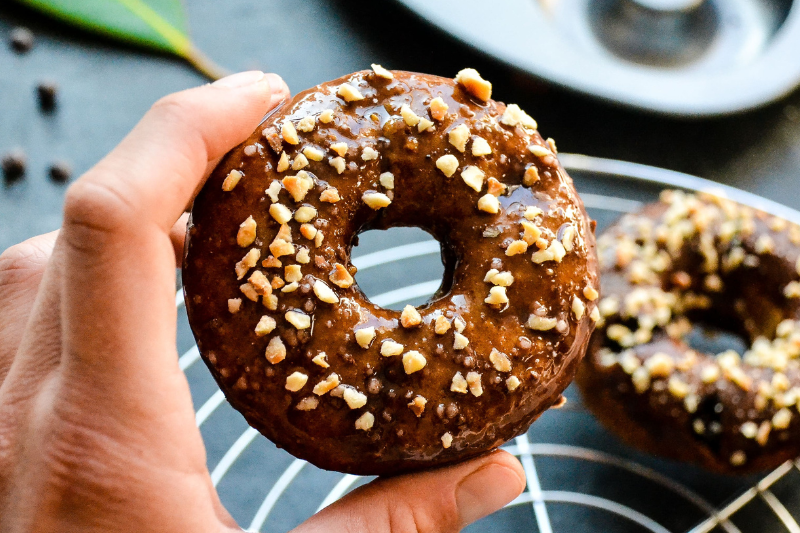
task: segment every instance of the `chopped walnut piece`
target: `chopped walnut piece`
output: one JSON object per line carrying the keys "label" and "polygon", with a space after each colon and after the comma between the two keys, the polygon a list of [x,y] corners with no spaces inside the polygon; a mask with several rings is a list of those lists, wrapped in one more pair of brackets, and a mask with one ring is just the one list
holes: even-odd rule
{"label": "chopped walnut piece", "polygon": [[272,332],[276,328],[277,324],[274,318],[267,315],[263,315],[255,327],[255,332],[257,336],[261,337],[266,335]]}
{"label": "chopped walnut piece", "polygon": [[542,233],[541,229],[534,224],[526,220],[522,220],[521,224],[523,228],[523,239],[528,245],[532,245],[541,237]]}
{"label": "chopped walnut piece", "polygon": [[286,320],[296,328],[299,330],[308,329],[311,325],[311,317],[301,312],[292,310],[286,312],[285,315]]}
{"label": "chopped walnut piece", "polygon": [[251,248],[245,255],[235,266],[235,270],[238,280],[242,279],[250,269],[256,266],[261,254],[260,250],[256,248]]}
{"label": "chopped walnut piece", "polygon": [[517,377],[512,375],[506,380],[506,385],[510,393],[511,392],[512,392],[518,388],[521,382],[520,381]]}
{"label": "chopped walnut piece", "polygon": [[506,185],[502,183],[495,178],[491,176],[488,180],[488,192],[496,197],[502,195],[507,189]]}
{"label": "chopped walnut piece", "polygon": [[388,196],[382,193],[371,191],[369,191],[363,194],[362,199],[371,209],[376,210],[386,207],[392,203]]}
{"label": "chopped walnut piece", "polygon": [[390,80],[394,78],[393,73],[378,64],[373,63],[371,66],[376,76]]}
{"label": "chopped walnut piece", "polygon": [[[501,272],[497,272],[496,269],[489,270],[485,276],[484,280],[498,286],[507,287],[511,286],[514,281],[514,277],[512,273],[508,271]],[[496,272],[492,273],[492,270]]]}
{"label": "chopped walnut piece", "polygon": [[486,194],[478,200],[477,206],[480,211],[486,212],[492,214],[496,214],[499,212],[500,206],[498,199],[494,195],[490,194]]}
{"label": "chopped walnut piece", "polygon": [[447,178],[452,177],[458,168],[459,163],[456,157],[452,154],[448,154],[438,158],[436,162],[436,166]]}
{"label": "chopped walnut piece", "polygon": [[538,126],[535,120],[531,117],[516,104],[509,104],[501,117],[500,122],[505,125],[512,126],[521,125],[526,128],[535,130]]}
{"label": "chopped walnut piece", "polygon": [[300,248],[295,257],[297,262],[303,264],[308,264],[310,261],[310,253],[308,248],[304,247],[300,247]]}
{"label": "chopped walnut piece", "polygon": [[552,138],[548,138],[546,141],[551,150],[554,154],[558,153],[555,140]]}
{"label": "chopped walnut piece", "polygon": [[308,380],[308,376],[303,373],[295,371],[286,378],[285,388],[292,392],[296,392],[300,390],[304,387]]}
{"label": "chopped walnut piece", "polygon": [[427,399],[420,395],[418,395],[407,405],[417,417],[421,417],[424,411],[427,401]]}
{"label": "chopped walnut piece", "polygon": [[348,150],[348,144],[344,142],[338,142],[330,145],[330,149],[332,150],[340,156],[343,157],[347,154]]}
{"label": "chopped walnut piece", "polygon": [[292,255],[295,253],[295,249],[294,245],[280,238],[276,238],[269,246],[269,249],[272,255],[277,258],[288,255]]}
{"label": "chopped walnut piece", "polygon": [[237,235],[237,244],[241,247],[246,247],[253,243],[256,237],[257,222],[250,215],[245,221],[241,223]]}
{"label": "chopped walnut piece", "polygon": [[316,124],[316,118],[312,115],[307,115],[300,120],[297,126],[297,130],[307,133],[313,131]]}
{"label": "chopped walnut piece", "polygon": [[657,352],[648,358],[644,363],[644,367],[648,369],[652,377],[666,377],[670,375],[674,368],[674,360],[667,354],[663,352]]}
{"label": "chopped walnut piece", "polygon": [[796,281],[790,281],[784,288],[783,293],[786,298],[800,298],[800,282]]}
{"label": "chopped walnut piece", "polygon": [[682,399],[686,397],[691,390],[689,384],[679,377],[673,374],[668,381],[668,390],[675,398]]}
{"label": "chopped walnut piece", "polygon": [[362,348],[366,349],[370,346],[376,335],[375,327],[366,327],[359,329],[355,330],[354,334],[356,341]]}
{"label": "chopped walnut piece", "polygon": [[320,197],[320,202],[335,203],[341,200],[337,189],[333,187],[330,187],[321,192]]}
{"label": "chopped walnut piece", "polygon": [[523,240],[516,240],[509,244],[505,252],[505,256],[512,256],[525,253],[528,247],[528,243]]}
{"label": "chopped walnut piece", "polygon": [[590,301],[594,301],[598,298],[599,294],[597,290],[591,286],[587,285],[583,290],[583,294],[585,298]]}
{"label": "chopped walnut piece", "polygon": [[534,263],[539,264],[549,261],[555,261],[560,263],[566,253],[566,252],[562,244],[558,240],[553,240],[546,249],[534,252],[531,259]]}
{"label": "chopped walnut piece", "polygon": [[290,221],[292,217],[292,213],[287,207],[282,204],[276,203],[270,205],[269,212],[272,217],[280,224],[285,224]]}
{"label": "chopped walnut piece", "polygon": [[335,263],[333,269],[329,275],[330,281],[341,288],[349,288],[354,282],[353,278],[345,267],[339,263]]}
{"label": "chopped walnut piece", "polygon": [[327,356],[328,355],[324,352],[320,352],[319,354],[315,356],[312,360],[313,363],[323,368],[329,368],[330,366],[326,360]]}
{"label": "chopped walnut piece", "polygon": [[491,98],[492,87],[491,83],[486,80],[484,80],[476,70],[471,68],[467,68],[458,72],[455,78],[456,83],[462,84],[466,91],[482,101],[487,101]]}
{"label": "chopped walnut piece", "polygon": [[538,216],[543,214],[542,209],[532,206],[528,206],[524,213],[524,218],[527,220],[532,221]]}
{"label": "chopped walnut piece", "polygon": [[270,127],[263,130],[262,134],[267,141],[271,149],[277,154],[281,153],[282,146],[282,142],[280,137],[275,127]]}
{"label": "chopped walnut piece", "polygon": [[492,150],[489,144],[484,138],[480,137],[474,137],[472,145],[472,155],[478,157],[492,154]]}
{"label": "chopped walnut piece", "polygon": [[281,135],[286,142],[293,145],[297,145],[299,142],[299,138],[297,132],[293,123],[289,119],[284,119],[281,125]]}
{"label": "chopped walnut piece", "polygon": [[394,175],[390,172],[382,172],[379,177],[380,184],[385,188],[390,190],[394,189]]}
{"label": "chopped walnut piece", "polygon": [[402,117],[405,124],[412,127],[418,125],[420,118],[407,104],[403,104],[400,110],[400,114]]}
{"label": "chopped walnut piece", "polygon": [[476,372],[469,372],[466,377],[466,381],[469,387],[470,392],[477,397],[482,396],[483,392],[481,380],[481,374]]}
{"label": "chopped walnut piece", "polygon": [[401,325],[406,328],[409,328],[417,326],[421,323],[422,319],[418,311],[414,307],[410,305],[406,305],[403,310],[401,314]]}
{"label": "chopped walnut piece", "polygon": [[485,173],[476,166],[467,166],[461,173],[461,177],[465,183],[477,192],[480,192],[483,186]]}
{"label": "chopped walnut piece", "polygon": [[508,298],[506,294],[506,287],[499,286],[495,286],[490,289],[488,297],[483,301],[490,305],[504,305],[509,302]]}
{"label": "chopped walnut piece", "polygon": [[279,193],[282,188],[281,184],[278,180],[273,180],[270,185],[264,192],[270,197],[270,199],[273,203],[277,203],[279,200]]}
{"label": "chopped walnut piece", "polygon": [[364,162],[374,160],[379,157],[379,153],[371,147],[368,146],[363,148],[361,158]]}
{"label": "chopped walnut piece", "polygon": [[[290,161],[288,156],[285,151],[282,151],[276,169],[280,173],[286,171],[290,165]],[[277,201],[276,199],[272,201]]]}
{"label": "chopped walnut piece", "polygon": [[381,355],[385,357],[389,357],[399,355],[403,352],[404,348],[405,347],[401,344],[389,339],[382,341],[380,351]]}
{"label": "chopped walnut piece", "polygon": [[600,320],[600,313],[598,307],[594,307],[590,313],[589,316],[592,321],[596,323]]}
{"label": "chopped walnut piece", "polygon": [[420,370],[426,365],[426,358],[419,352],[414,349],[403,354],[402,361],[404,369],[406,374],[411,374]]}
{"label": "chopped walnut piece", "polygon": [[316,409],[318,407],[319,401],[316,397],[305,397],[298,402],[295,408],[301,411],[307,411]]}
{"label": "chopped walnut piece", "polygon": [[456,392],[464,394],[468,393],[468,384],[461,372],[457,372],[454,376],[452,380],[450,389],[452,392]]}
{"label": "chopped walnut piece", "polygon": [[326,285],[323,281],[319,280],[315,280],[313,287],[313,290],[316,296],[323,302],[331,304],[335,304],[339,302],[339,298],[331,288]]}
{"label": "chopped walnut piece", "polygon": [[263,297],[262,302],[263,304],[268,310],[273,311],[277,310],[278,300],[277,296],[274,294]]}
{"label": "chopped walnut piece", "polygon": [[364,97],[355,86],[345,83],[339,86],[337,90],[337,95],[342,97],[347,103],[362,100]]}
{"label": "chopped walnut piece", "polygon": [[529,165],[526,170],[523,176],[523,185],[529,187],[538,182],[540,178],[537,167],[534,165]]}
{"label": "chopped walnut piece", "polygon": [[286,348],[280,337],[276,336],[269,341],[265,353],[266,360],[272,364],[277,364],[284,360],[286,356]]}
{"label": "chopped walnut piece", "polygon": [[367,402],[367,396],[361,392],[354,388],[349,386],[345,386],[343,391],[342,396],[344,400],[347,404],[350,409],[357,409],[363,407]]}
{"label": "chopped walnut piece", "polygon": [[426,118],[420,117],[419,121],[417,125],[418,132],[422,133],[422,132],[426,131],[433,130],[435,125],[433,122]]}
{"label": "chopped walnut piece", "polygon": [[257,302],[259,298],[259,294],[257,293],[255,288],[249,283],[243,283],[239,288],[243,295],[253,302]]}
{"label": "chopped walnut piece", "polygon": [[461,152],[465,152],[466,148],[466,144],[470,137],[470,129],[464,124],[462,124],[449,131],[448,136],[449,143]]}
{"label": "chopped walnut piece", "polygon": [[241,298],[236,298],[227,300],[228,307],[229,313],[233,314],[237,313],[241,308],[242,301]]}
{"label": "chopped walnut piece", "polygon": [[462,333],[464,330],[466,326],[466,322],[459,316],[458,316],[453,320],[453,324],[457,332]]}
{"label": "chopped walnut piece", "polygon": [[346,162],[344,158],[340,157],[334,157],[329,160],[329,165],[333,167],[337,172],[337,174],[341,174],[346,168]]}
{"label": "chopped walnut piece", "polygon": [[282,262],[278,259],[271,255],[270,255],[262,262],[262,266],[266,268],[278,268],[282,267]]}
{"label": "chopped walnut piece", "polygon": [[[295,202],[302,202],[308,192],[314,185],[314,181],[307,172],[302,171],[294,176],[287,176],[282,179],[282,184],[291,195]],[[272,204],[276,206],[280,204]]]}
{"label": "chopped walnut piece", "polygon": [[318,214],[316,208],[308,205],[305,205],[300,207],[295,211],[294,215],[294,219],[300,223],[304,223],[309,222],[315,218]]}
{"label": "chopped walnut piece", "polygon": [[324,235],[322,231],[318,231],[314,239],[314,242],[316,247],[320,247],[324,239]]}
{"label": "chopped walnut piece", "polygon": [[469,339],[462,334],[458,332],[454,332],[454,341],[453,348],[456,350],[461,350],[465,348],[469,345]]}
{"label": "chopped walnut piece", "polygon": [[586,307],[584,303],[577,297],[573,297],[572,304],[572,310],[577,320],[580,320],[584,315]]}
{"label": "chopped walnut piece", "polygon": [[434,330],[436,334],[441,335],[445,334],[450,328],[450,323],[446,317],[442,315],[436,317]]}
{"label": "chopped walnut piece", "polygon": [[430,114],[433,119],[437,121],[442,121],[445,117],[449,107],[444,101],[441,97],[436,97],[430,102],[429,106]]}
{"label": "chopped walnut piece", "polygon": [[223,191],[228,192],[232,191],[236,187],[243,175],[240,171],[236,170],[231,170],[223,181],[222,188]]}
{"label": "chopped walnut piece", "polygon": [[369,412],[366,412],[358,418],[355,423],[355,428],[359,430],[368,431],[373,427],[375,419],[373,414]]}
{"label": "chopped walnut piece", "polygon": [[504,353],[499,351],[495,348],[493,348],[490,354],[489,358],[495,369],[500,372],[510,372],[512,367],[511,362],[508,356]]}
{"label": "chopped walnut piece", "polygon": [[540,145],[536,144],[531,144],[528,148],[530,152],[534,155],[539,158],[544,158],[548,156],[552,156],[554,154],[548,149]]}
{"label": "chopped walnut piece", "polygon": [[447,449],[452,445],[453,437],[449,432],[447,432],[442,435],[441,439],[442,443],[444,449]]}
{"label": "chopped walnut piece", "polygon": [[248,278],[248,282],[252,285],[258,294],[262,296],[272,293],[272,288],[270,285],[269,281],[263,272],[257,270]]}
{"label": "chopped walnut piece", "polygon": [[302,279],[303,275],[301,271],[301,265],[289,265],[285,267],[285,280],[290,283],[294,282],[298,282]]}
{"label": "chopped walnut piece", "polygon": [[321,381],[317,383],[313,389],[313,393],[317,395],[317,396],[321,396],[329,392],[335,388],[340,384],[340,377],[335,373],[331,373],[328,377]]}
{"label": "chopped walnut piece", "polygon": [[325,155],[323,151],[318,148],[312,146],[308,146],[303,149],[303,154],[308,160],[317,161],[322,161]]}
{"label": "chopped walnut piece", "polygon": [[741,466],[746,463],[746,455],[744,451],[739,450],[732,453],[729,460],[732,466]]}
{"label": "chopped walnut piece", "polygon": [[294,170],[300,170],[306,167],[309,163],[307,158],[304,154],[300,153],[300,154],[296,155],[291,167]]}
{"label": "chopped walnut piece", "polygon": [[557,323],[557,319],[555,318],[542,317],[534,314],[531,314],[526,324],[530,329],[538,331],[547,331],[553,329]]}
{"label": "chopped walnut piece", "polygon": [[327,124],[328,123],[332,122],[332,121],[334,117],[334,111],[331,109],[327,109],[322,111],[319,117],[320,122]]}

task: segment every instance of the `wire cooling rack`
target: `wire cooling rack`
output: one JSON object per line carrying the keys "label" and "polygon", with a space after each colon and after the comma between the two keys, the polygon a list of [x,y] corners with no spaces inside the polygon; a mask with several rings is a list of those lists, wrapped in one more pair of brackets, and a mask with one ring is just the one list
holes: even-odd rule
{"label": "wire cooling rack", "polygon": [[[470,532],[522,532],[557,533],[581,531],[604,532],[703,533],[800,532],[800,461],[788,462],[766,474],[744,478],[713,475],[688,466],[646,456],[622,444],[602,428],[584,408],[577,392],[571,386],[566,393],[569,403],[562,409],[548,411],[524,434],[502,448],[519,457],[527,474],[527,490],[501,511],[466,529]],[[182,290],[175,295],[180,317],[177,345],[183,350],[179,365],[188,378],[196,408],[196,421],[204,437],[212,480],[222,500],[239,524],[251,531],[287,531],[370,478],[323,471],[278,449],[254,430],[229,405],[202,363],[186,320]],[[575,181],[591,216],[598,221],[600,231],[617,217],[657,198],[664,187],[713,192],[800,223],[800,212],[748,193],[685,174],[629,163],[568,154],[559,157]],[[439,287],[442,269],[439,244],[421,231],[404,228],[385,232],[365,232],[353,254],[360,286],[375,304],[396,309],[407,303],[420,305]]]}

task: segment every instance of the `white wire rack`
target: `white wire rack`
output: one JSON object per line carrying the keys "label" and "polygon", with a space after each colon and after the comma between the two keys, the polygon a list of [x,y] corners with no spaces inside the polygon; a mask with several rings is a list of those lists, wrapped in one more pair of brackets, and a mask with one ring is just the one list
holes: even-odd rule
{"label": "white wire rack", "polygon": [[[576,401],[574,408],[552,413],[550,422],[538,421],[529,432],[502,447],[520,458],[528,479],[527,490],[506,507],[512,511],[529,507],[528,513],[516,513],[504,522],[503,513],[479,526],[479,531],[537,531],[544,533],[575,531],[574,518],[576,508],[590,514],[580,519],[580,530],[707,533],[713,530],[734,533],[784,531],[800,533],[796,516],[800,507],[800,462],[788,462],[758,480],[725,480],[685,467],[643,457],[613,440],[598,426],[591,430],[611,444],[612,452],[591,447],[559,442],[557,438],[570,423],[569,416],[580,416],[582,425],[589,416]],[[326,507],[366,480],[357,476],[326,473],[271,446],[233,412],[220,391],[196,363],[200,357],[196,344],[180,357],[180,368],[187,373],[196,399],[205,392],[196,409],[196,423],[204,433],[209,455],[212,482],[217,487],[236,466],[241,465],[238,480],[246,479],[254,483],[261,496],[252,492],[253,485],[231,487],[220,495],[229,508],[235,507],[234,516],[250,531],[289,529],[313,512]],[[565,154],[559,157],[578,184],[583,200],[593,217],[609,221],[653,198],[662,187],[671,187],[715,192],[800,223],[798,212],[756,196],[691,176],[629,163]],[[438,261],[439,244],[432,239],[382,249],[353,259],[360,273],[410,259]],[[432,295],[440,285],[440,278],[412,284],[371,296],[376,305],[388,306]],[[211,418],[218,419],[225,428],[205,430]],[[262,454],[247,454],[255,442],[263,444]],[[183,308],[182,290],[176,294],[176,307]],[[592,526],[596,513],[608,515],[597,520],[603,526]],[[783,500],[771,489],[780,483]],[[542,477],[544,464],[549,468],[546,485]],[[736,513],[752,516],[737,523]],[[572,483],[576,472],[585,483]],[[300,495],[289,497],[295,485]],[[536,431],[540,424],[553,426]],[[722,485],[724,490],[707,490]],[[625,494],[626,485],[634,488]]]}

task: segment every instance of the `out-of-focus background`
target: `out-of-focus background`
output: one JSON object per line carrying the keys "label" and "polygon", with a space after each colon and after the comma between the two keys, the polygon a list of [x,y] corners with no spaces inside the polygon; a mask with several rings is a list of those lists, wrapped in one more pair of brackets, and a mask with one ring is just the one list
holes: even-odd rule
{"label": "out-of-focus background", "polygon": [[[358,2],[339,0],[191,0],[184,5],[192,38],[197,47],[229,71],[260,69],[280,73],[294,93],[378,62],[386,67],[451,76],[464,67],[473,67],[494,84],[493,98],[520,105],[538,120],[543,136],[556,138],[560,151],[628,161],[684,172],[750,191],[800,210],[800,91],[790,89],[800,80],[800,48],[773,51],[773,44],[788,47],[800,13],[792,0],[499,0],[495,1],[397,0]],[[118,143],[154,101],[163,95],[209,81],[182,60],[83,31],[8,0],[0,6],[0,153],[7,171],[0,178],[0,250],[26,238],[59,227],[65,188]],[[800,473],[785,474],[766,492],[751,492],[752,501],[727,524],[691,529],[748,490],[760,478],[736,479],[707,475],[693,469],[638,454],[607,434],[582,407],[578,395],[570,388],[568,409],[546,413],[525,439],[510,443],[538,473],[524,501],[474,527],[471,531],[657,531],[795,532],[768,501],[775,493],[789,518],[800,518]],[[193,341],[183,316],[177,341],[192,388],[213,471],[223,499],[242,526],[287,531],[331,497],[365,481],[302,466],[253,433],[227,405],[193,351]],[[369,296],[381,295],[386,306],[424,302],[424,294],[401,294],[406,286],[441,278],[439,258],[415,244],[427,237],[411,229],[397,229],[390,242],[378,231],[363,235],[356,257],[390,246],[410,244],[405,252],[422,254],[383,268],[364,269],[357,279]],[[657,197],[658,188],[587,171],[574,171],[577,184],[602,227],[636,203]],[[23,26],[34,36],[29,51],[16,51],[11,41]]]}

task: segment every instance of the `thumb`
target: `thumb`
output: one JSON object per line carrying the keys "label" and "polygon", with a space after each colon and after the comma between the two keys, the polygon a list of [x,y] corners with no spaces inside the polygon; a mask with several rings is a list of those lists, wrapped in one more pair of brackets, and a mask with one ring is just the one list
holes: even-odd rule
{"label": "thumb", "polygon": [[297,528],[293,533],[343,533],[347,532],[372,533],[442,533],[457,532],[467,525],[501,508],[520,494],[525,486],[525,475],[520,463],[511,455],[503,451],[496,451],[488,455],[457,465],[431,471],[377,480],[354,491],[317,514]]}

